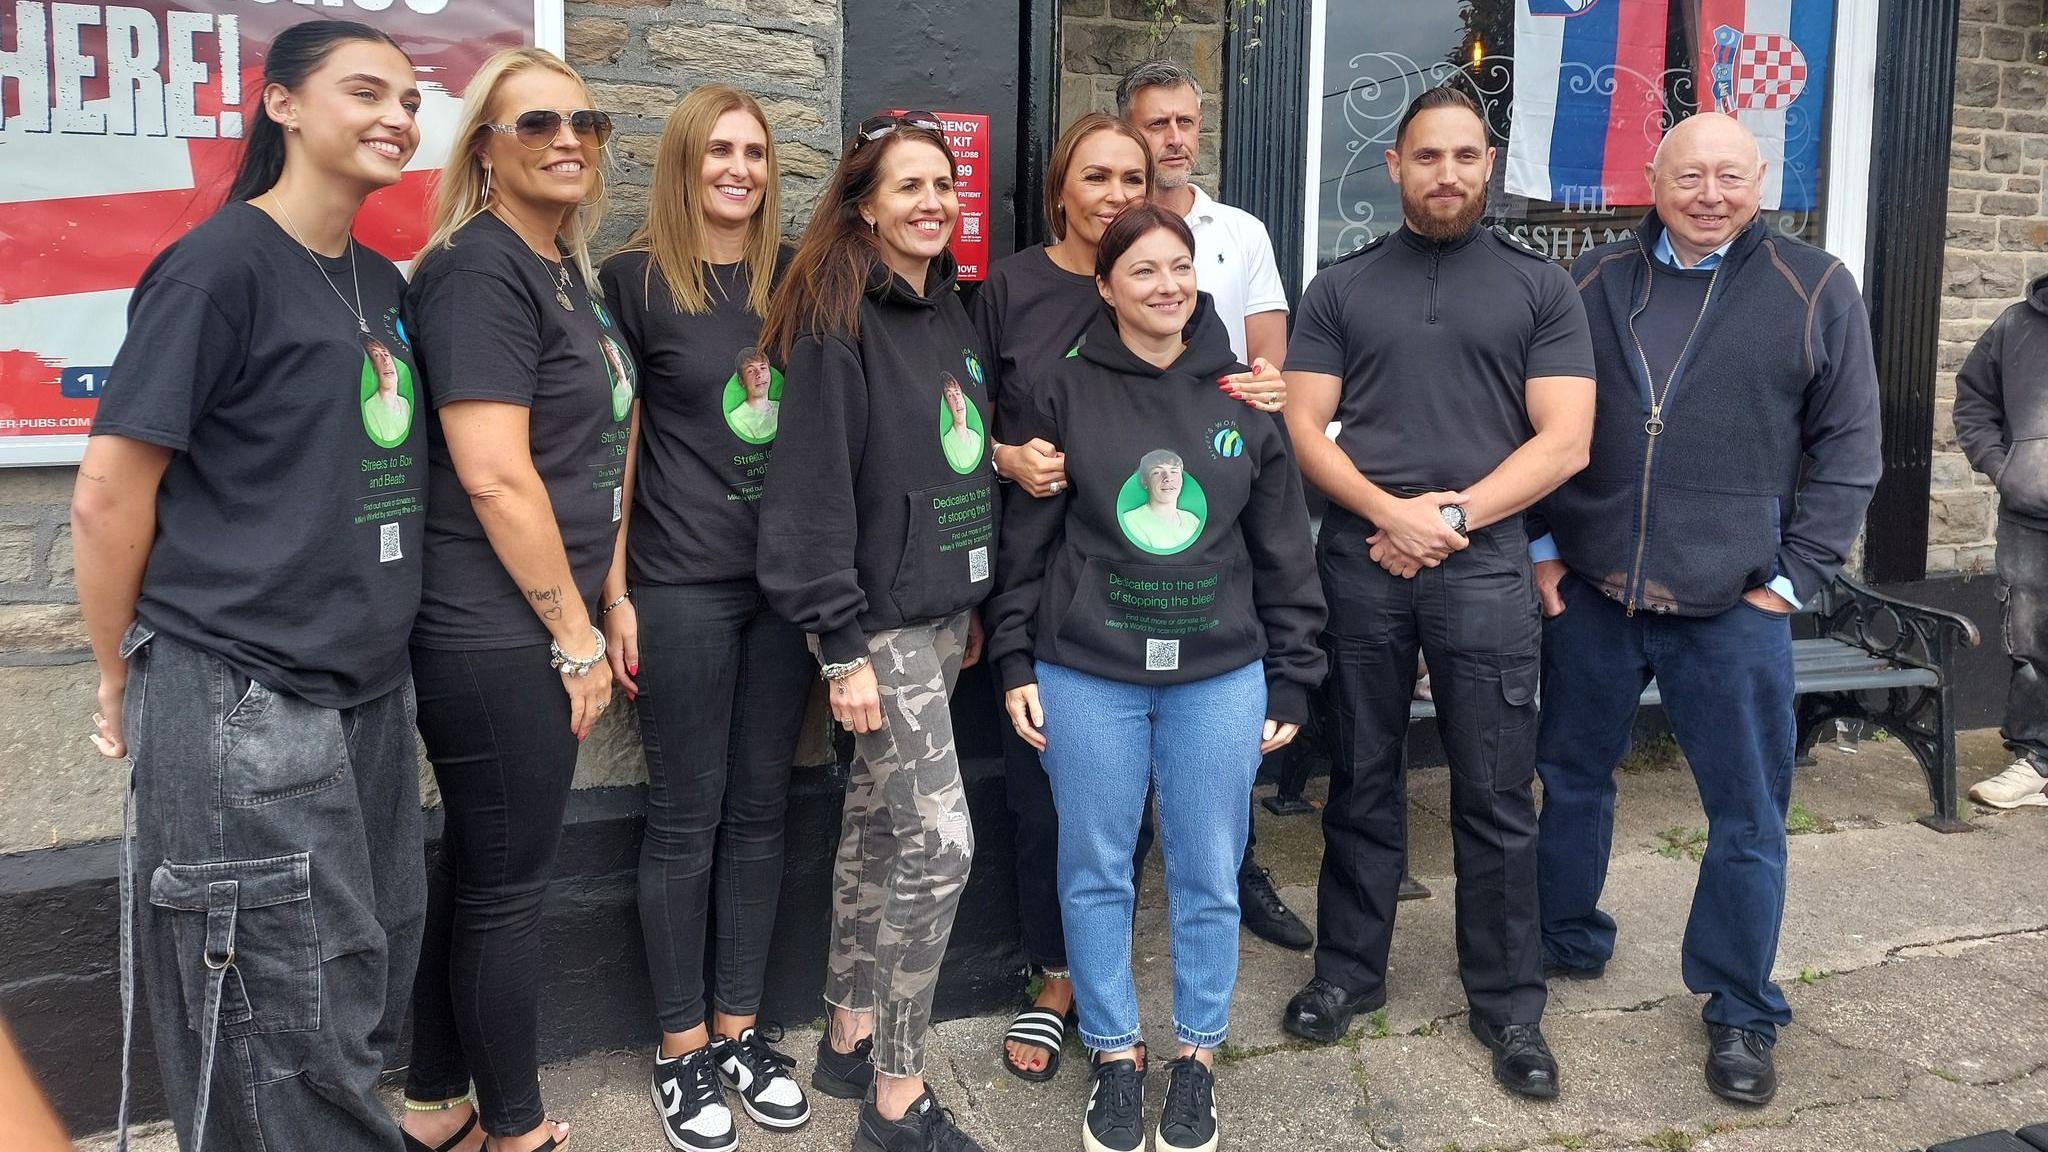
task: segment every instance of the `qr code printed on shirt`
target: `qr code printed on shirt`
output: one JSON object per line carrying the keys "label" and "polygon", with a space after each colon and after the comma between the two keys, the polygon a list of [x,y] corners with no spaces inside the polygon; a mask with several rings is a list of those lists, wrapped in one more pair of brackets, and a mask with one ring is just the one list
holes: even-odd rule
{"label": "qr code printed on shirt", "polygon": [[970,582],[982,582],[990,577],[989,549],[986,545],[969,551]]}
{"label": "qr code printed on shirt", "polygon": [[620,522],[622,518],[623,491],[622,487],[613,489],[612,510],[611,520],[615,523]]}
{"label": "qr code printed on shirt", "polygon": [[1146,643],[1145,667],[1147,671],[1170,671],[1179,669],[1179,654],[1180,640],[1148,639]]}
{"label": "qr code printed on shirt", "polygon": [[402,558],[399,523],[385,523],[379,526],[379,563],[396,561]]}

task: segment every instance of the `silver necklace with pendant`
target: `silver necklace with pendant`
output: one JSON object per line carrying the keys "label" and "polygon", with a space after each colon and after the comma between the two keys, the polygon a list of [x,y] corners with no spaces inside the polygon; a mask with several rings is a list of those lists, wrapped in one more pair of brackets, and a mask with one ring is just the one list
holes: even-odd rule
{"label": "silver necklace with pendant", "polygon": [[341,293],[312,249],[307,245],[281,198],[273,188],[270,194],[292,236],[313,263],[327,285],[355,317],[360,333],[366,336],[371,334],[361,305],[359,277],[355,259],[355,247],[352,234],[348,237],[348,250],[355,301],[352,307],[348,298]]}
{"label": "silver necklace with pendant", "polygon": [[551,272],[556,292],[556,300],[563,310],[572,312],[576,309],[568,292],[572,285],[565,262],[552,264],[535,252],[536,258]]}

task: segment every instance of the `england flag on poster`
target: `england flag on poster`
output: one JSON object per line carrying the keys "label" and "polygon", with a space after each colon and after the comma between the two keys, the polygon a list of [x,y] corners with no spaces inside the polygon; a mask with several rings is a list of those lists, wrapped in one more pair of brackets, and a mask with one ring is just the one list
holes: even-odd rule
{"label": "england flag on poster", "polygon": [[1508,193],[1584,208],[1649,203],[1650,191],[1642,173],[1662,135],[1664,66],[1668,7],[1666,0],[1516,0],[1515,77],[1506,176]]}
{"label": "england flag on poster", "polygon": [[1834,28],[1834,0],[1702,0],[1698,50],[1700,107],[1733,115],[1756,136],[1766,166],[1761,191],[1761,208],[1803,212],[1817,206],[1822,151],[1824,146],[1828,64]]}

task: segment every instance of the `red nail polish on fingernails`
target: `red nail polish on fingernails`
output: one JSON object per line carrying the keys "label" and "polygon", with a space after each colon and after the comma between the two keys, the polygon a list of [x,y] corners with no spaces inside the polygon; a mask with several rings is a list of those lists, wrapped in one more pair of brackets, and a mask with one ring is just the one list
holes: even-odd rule
{"label": "red nail polish on fingernails", "polygon": [[636,663],[628,664],[628,671],[630,675],[637,676],[638,674],[638,667]]}

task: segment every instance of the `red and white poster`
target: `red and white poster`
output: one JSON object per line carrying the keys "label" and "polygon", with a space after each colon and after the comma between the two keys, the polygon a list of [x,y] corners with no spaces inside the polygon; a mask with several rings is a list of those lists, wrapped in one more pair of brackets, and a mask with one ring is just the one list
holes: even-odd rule
{"label": "red and white poster", "polygon": [[259,82],[269,41],[286,26],[321,17],[351,19],[390,33],[415,61],[422,93],[421,144],[400,184],[373,195],[357,222],[357,238],[396,261],[410,261],[425,239],[428,178],[443,164],[465,85],[483,60],[500,48],[532,42],[560,50],[561,0],[289,0],[133,0],[122,5],[0,0],[0,464],[66,463],[78,460],[107,371],[123,338],[129,291],[151,259],[217,208],[233,173],[245,127],[261,114]]}
{"label": "red and white poster", "polygon": [[[989,262],[988,220],[990,119],[987,115],[934,110],[956,162],[956,190],[960,206],[960,216],[949,247],[958,265],[958,280],[978,281],[986,278]],[[901,115],[904,109],[893,109],[890,115]]]}

